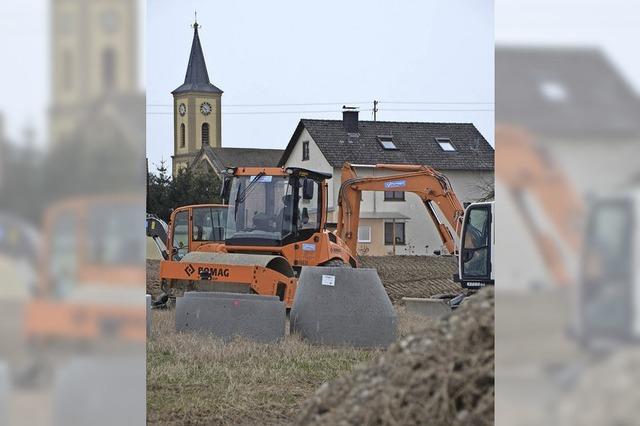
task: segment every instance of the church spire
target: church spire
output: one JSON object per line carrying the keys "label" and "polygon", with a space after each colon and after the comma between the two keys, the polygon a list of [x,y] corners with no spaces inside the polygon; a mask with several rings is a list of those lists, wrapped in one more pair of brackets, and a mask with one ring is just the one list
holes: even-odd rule
{"label": "church spire", "polygon": [[171,93],[176,94],[190,92],[222,93],[222,90],[210,83],[209,77],[199,36],[198,30],[201,26],[197,23],[197,12],[196,12],[193,26],[194,32],[190,55],[184,83]]}

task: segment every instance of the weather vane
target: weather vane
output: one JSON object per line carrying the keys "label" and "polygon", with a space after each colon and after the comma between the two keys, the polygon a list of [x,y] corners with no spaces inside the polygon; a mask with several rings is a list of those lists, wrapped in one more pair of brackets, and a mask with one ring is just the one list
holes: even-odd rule
{"label": "weather vane", "polygon": [[195,18],[194,19],[194,25],[193,23],[192,28],[196,28],[196,29],[200,27],[200,26],[197,21],[197,11],[195,11],[194,14]]}

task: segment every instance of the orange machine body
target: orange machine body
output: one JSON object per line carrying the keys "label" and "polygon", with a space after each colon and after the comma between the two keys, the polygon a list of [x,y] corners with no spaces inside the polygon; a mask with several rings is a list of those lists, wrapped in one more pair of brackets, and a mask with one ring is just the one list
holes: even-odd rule
{"label": "orange machine body", "polygon": [[[529,133],[519,128],[507,126],[499,126],[496,130],[496,178],[507,189],[532,236],[546,266],[556,283],[567,286],[576,280],[569,262],[577,262],[582,245],[582,235],[579,221],[585,215],[583,202],[561,169],[540,145],[536,143]],[[539,212],[543,212],[547,221],[552,225],[551,229],[541,225],[541,220],[535,216]]]}
{"label": "orange machine body", "polygon": [[[178,208],[172,214],[169,226],[166,260],[161,262],[160,275],[164,288],[174,281],[191,282],[206,281],[219,283],[248,285],[254,293],[266,295],[278,295],[289,308],[294,299],[299,269],[304,266],[327,266],[342,265],[358,267],[359,263],[355,256],[361,191],[405,191],[417,193],[424,202],[430,216],[434,222],[443,241],[450,253],[456,253],[456,239],[460,234],[464,211],[447,178],[431,168],[415,165],[377,165],[376,168],[399,172],[388,176],[361,178],[357,177],[352,166],[346,162],[342,174],[342,186],[340,190],[338,228],[335,233],[327,230],[328,180],[332,175],[296,168],[273,168],[241,167],[229,170],[229,180],[244,178],[247,182],[245,187],[236,185],[237,190],[236,199],[246,192],[256,191],[251,185],[263,179],[268,182],[276,178],[289,178],[289,185],[302,192],[302,196],[294,195],[294,228],[305,215],[299,212],[309,179],[318,189],[316,227],[305,232],[294,231],[294,235],[275,244],[230,238],[229,229],[225,229],[225,241],[198,241],[202,231],[194,221],[194,210],[201,208],[226,208],[222,205],[197,205]],[[236,255],[262,255],[276,257],[282,267],[241,261]],[[180,249],[190,253],[226,253],[225,262],[198,261],[204,257],[180,255]],[[181,238],[187,240],[178,245],[175,230],[179,213],[183,216],[181,224],[186,225],[187,234],[181,234]],[[229,203],[227,215],[230,223],[235,223],[236,206],[242,204],[237,201]],[[225,183],[223,190],[231,202],[233,194],[229,194],[230,187]],[[256,217],[258,212],[249,212]],[[264,203],[258,206],[264,210]],[[233,259],[240,260],[235,265]]]}
{"label": "orange machine body", "polygon": [[338,199],[339,209],[337,234],[347,245],[353,253],[357,247],[357,233],[359,220],[361,193],[365,191],[401,191],[414,193],[420,197],[424,204],[431,219],[436,227],[443,244],[451,254],[456,254],[458,246],[456,239],[460,236],[464,211],[463,207],[456,195],[447,177],[431,168],[420,165],[405,165],[379,164],[371,167],[375,169],[399,172],[391,175],[371,177],[358,177],[354,167],[348,163],[344,163],[342,170],[342,183]]}
{"label": "orange machine body", "polygon": [[[132,195],[109,195],[75,198],[57,203],[46,210],[43,225],[43,243],[39,258],[39,278],[35,297],[28,302],[25,311],[25,335],[32,340],[64,339],[69,340],[92,340],[106,337],[126,341],[144,341],[146,337],[146,327],[144,301],[144,288],[145,276],[142,238],[134,238],[139,214],[144,213],[144,205],[138,201],[143,197]],[[127,252],[140,253],[120,262],[117,254],[110,258],[105,257],[102,238],[105,232],[96,231],[96,223],[101,224],[102,219],[112,220],[111,212],[120,212],[120,218],[117,223],[132,235],[131,240],[124,241],[117,235],[109,244],[120,242]]]}
{"label": "orange machine body", "polygon": [[337,261],[357,268],[358,262],[344,242],[326,230],[326,218],[328,186],[326,180],[331,176],[324,176],[312,171],[297,169],[292,174],[291,169],[278,168],[240,167],[233,170],[233,177],[260,176],[285,177],[290,176],[301,181],[307,178],[317,181],[318,193],[318,226],[312,233],[308,233],[302,237],[298,235],[294,241],[278,245],[246,244],[234,244],[231,240],[201,242],[193,239],[197,229],[194,225],[193,209],[204,208],[228,208],[218,204],[185,206],[177,209],[171,215],[167,245],[169,252],[166,260],[161,262],[160,273],[161,280],[175,280],[198,281],[202,279],[223,283],[248,285],[256,293],[266,295],[279,295],[289,308],[293,302],[297,283],[295,275],[261,265],[236,264],[187,261],[176,258],[177,245],[174,233],[177,215],[181,212],[188,210],[188,251],[235,254],[259,254],[269,256],[279,256],[287,260],[292,270],[296,271],[303,266],[316,266]]}

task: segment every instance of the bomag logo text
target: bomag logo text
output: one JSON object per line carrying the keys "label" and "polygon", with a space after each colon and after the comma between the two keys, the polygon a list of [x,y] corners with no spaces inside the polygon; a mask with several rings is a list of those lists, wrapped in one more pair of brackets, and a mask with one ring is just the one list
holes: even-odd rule
{"label": "bomag logo text", "polygon": [[198,273],[200,276],[207,275],[213,278],[216,277],[229,277],[230,271],[228,268],[203,267],[202,267],[198,267]]}

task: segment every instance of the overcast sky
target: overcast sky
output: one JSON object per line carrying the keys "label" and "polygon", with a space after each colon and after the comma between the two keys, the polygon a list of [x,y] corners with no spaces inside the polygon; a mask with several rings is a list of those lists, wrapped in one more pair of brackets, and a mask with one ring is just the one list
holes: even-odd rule
{"label": "overcast sky", "polygon": [[[332,0],[320,2],[281,1],[226,2],[154,0],[147,4],[147,151],[152,165],[171,156],[173,143],[172,99],[170,92],[183,82],[193,33],[190,25],[197,9],[202,44],[212,82],[223,90],[222,144],[227,147],[285,148],[300,118],[341,118],[340,107],[345,103],[359,105],[361,119],[370,120],[373,99],[380,100],[378,120],[473,122],[489,141],[493,142],[494,65],[493,56],[494,36],[493,5],[491,1],[468,0],[391,2],[385,1],[344,1]],[[259,104],[331,104],[327,105],[291,105],[275,107],[250,106]],[[423,102],[401,104],[392,102]]]}
{"label": "overcast sky", "polygon": [[[192,35],[190,27],[195,9],[199,10],[202,40],[212,80],[225,91],[223,98],[225,112],[243,112],[274,111],[278,108],[230,107],[239,104],[336,102],[336,105],[280,108],[295,113],[266,115],[225,115],[223,119],[223,142],[225,146],[284,147],[300,117],[339,118],[338,108],[343,102],[400,101],[443,102],[493,102],[493,6],[486,0],[406,1],[400,6],[378,1],[323,2],[315,5],[290,1],[267,2],[257,1],[232,2],[149,0],[146,45],[148,103],[164,105],[147,109],[164,114],[148,114],[148,147],[153,161],[171,156],[171,92],[184,78]],[[599,45],[638,90],[640,86],[640,56],[636,54],[640,19],[638,2],[610,0],[604,8],[601,0],[496,0],[496,39],[498,43],[585,45]],[[18,142],[25,125],[34,124],[40,144],[45,143],[49,89],[48,13],[50,0],[0,1],[0,51],[6,59],[0,69],[0,110],[10,137]],[[379,118],[389,120],[473,121],[487,139],[493,141],[492,112],[387,111],[393,109],[444,109],[443,105],[383,105]],[[486,104],[450,105],[450,109],[486,109]],[[329,110],[333,113],[301,113],[305,109]],[[144,29],[145,15],[140,15],[140,30]]]}

